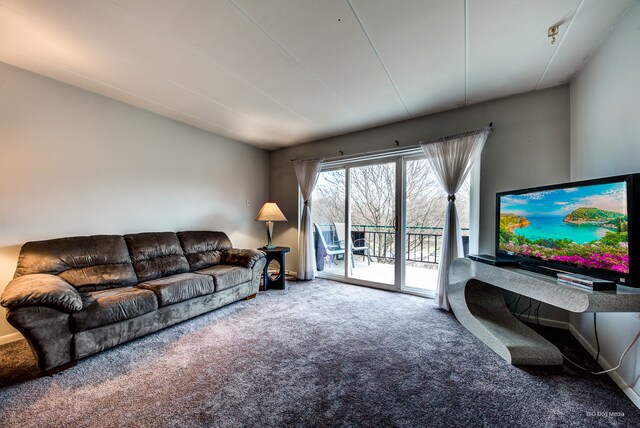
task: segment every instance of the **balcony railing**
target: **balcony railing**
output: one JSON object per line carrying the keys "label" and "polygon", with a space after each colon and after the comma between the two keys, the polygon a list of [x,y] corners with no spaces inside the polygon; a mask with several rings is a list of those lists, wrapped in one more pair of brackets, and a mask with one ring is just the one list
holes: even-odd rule
{"label": "balcony railing", "polygon": [[[435,264],[439,263],[440,250],[442,239],[442,227],[428,227],[406,226],[406,249],[405,260],[415,262]],[[352,239],[360,247],[363,241],[367,243],[368,251],[370,257],[380,262],[391,262],[395,260],[395,232],[392,226],[368,225],[357,225],[352,225],[351,233]],[[326,242],[336,242],[338,238],[333,224],[319,224]],[[468,252],[468,228],[462,228],[465,256]],[[363,250],[353,252],[358,255],[365,255]],[[320,241],[316,238],[316,243]]]}

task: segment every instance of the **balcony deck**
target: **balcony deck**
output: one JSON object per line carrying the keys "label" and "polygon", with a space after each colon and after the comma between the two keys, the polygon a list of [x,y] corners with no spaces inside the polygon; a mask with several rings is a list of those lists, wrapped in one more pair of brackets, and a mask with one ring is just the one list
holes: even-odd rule
{"label": "balcony deck", "polygon": [[[429,295],[435,293],[437,277],[437,272],[438,266],[434,264],[419,263],[407,262],[405,274],[407,288]],[[361,280],[389,284],[393,284],[395,264],[377,262],[373,258],[370,265],[363,261],[361,256],[356,255],[354,258],[355,266],[350,273],[350,277]],[[326,274],[344,276],[344,260],[335,260],[331,263],[326,261],[323,271],[318,272],[319,276]]]}

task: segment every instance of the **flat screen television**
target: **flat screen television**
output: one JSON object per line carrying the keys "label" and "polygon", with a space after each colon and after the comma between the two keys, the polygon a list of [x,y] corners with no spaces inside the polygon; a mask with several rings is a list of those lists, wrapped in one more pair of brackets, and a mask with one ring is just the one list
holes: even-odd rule
{"label": "flat screen television", "polygon": [[628,286],[640,287],[640,174],[619,176],[498,193],[496,197],[496,256],[503,258],[512,258],[524,265],[541,268],[555,274],[555,270],[576,273],[609,280]]}

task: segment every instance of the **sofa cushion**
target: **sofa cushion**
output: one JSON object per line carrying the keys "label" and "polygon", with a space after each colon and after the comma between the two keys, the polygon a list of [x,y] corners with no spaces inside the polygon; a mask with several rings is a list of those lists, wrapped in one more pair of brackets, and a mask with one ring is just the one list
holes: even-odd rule
{"label": "sofa cushion", "polygon": [[137,280],[125,241],[121,236],[113,235],[95,235],[54,239],[50,240],[28,242],[24,244],[21,250],[15,275],[16,278],[28,274],[50,274],[57,275],[81,291],[88,291],[134,285]]}
{"label": "sofa cushion", "polygon": [[189,271],[189,265],[184,255],[177,236],[172,232],[163,232],[161,233],[142,233],[125,235],[124,238],[129,250],[134,269],[139,281],[142,282]]}
{"label": "sofa cushion", "polygon": [[166,306],[200,296],[213,293],[215,289],[213,278],[209,276],[192,273],[183,273],[153,280],[138,284],[137,287],[150,290],[154,292],[158,298],[160,307]]}
{"label": "sofa cushion", "polygon": [[185,231],[177,233],[185,255],[189,263],[191,271],[203,269],[219,263],[223,251],[233,248],[231,242],[226,234],[222,232],[206,231]]}
{"label": "sofa cushion", "polygon": [[110,324],[133,318],[156,310],[158,307],[157,299],[155,293],[151,291],[134,287],[119,288],[81,293],[83,308],[80,312],[76,312],[71,314],[76,331],[83,331],[96,327]]}
{"label": "sofa cushion", "polygon": [[221,291],[251,280],[252,274],[252,270],[244,267],[227,265],[217,265],[206,269],[199,270],[195,273],[211,276],[213,279],[215,286],[215,291]]}

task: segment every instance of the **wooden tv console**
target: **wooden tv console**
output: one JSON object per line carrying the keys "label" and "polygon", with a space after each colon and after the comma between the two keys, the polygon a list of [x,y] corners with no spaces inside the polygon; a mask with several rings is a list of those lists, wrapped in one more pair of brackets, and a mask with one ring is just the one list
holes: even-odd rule
{"label": "wooden tv console", "polygon": [[513,267],[498,267],[466,259],[460,258],[455,260],[450,267],[447,288],[450,305],[456,317],[462,325],[508,362],[514,365],[560,365],[563,361],[560,351],[552,344],[527,326],[511,313],[504,300],[504,289],[575,313],[588,312],[640,312],[640,289],[622,286],[610,291],[593,291],[576,286],[559,283],[555,278]]}

